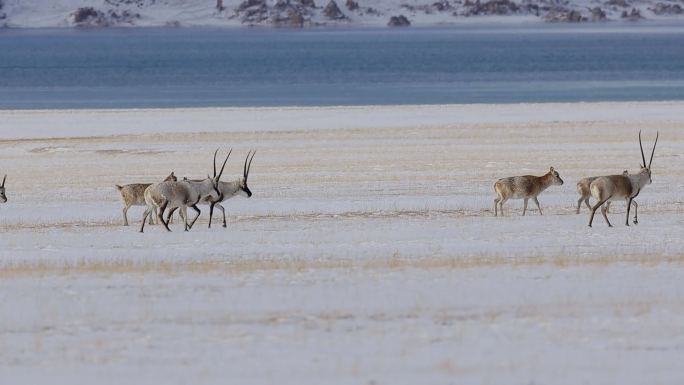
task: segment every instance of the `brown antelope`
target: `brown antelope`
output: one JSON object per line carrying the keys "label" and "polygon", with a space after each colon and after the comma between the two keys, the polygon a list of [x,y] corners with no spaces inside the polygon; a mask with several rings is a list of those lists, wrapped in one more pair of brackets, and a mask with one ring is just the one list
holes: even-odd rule
{"label": "brown antelope", "polygon": [[[593,177],[587,177],[580,180],[576,185],[578,193],[581,194],[577,204],[576,214],[580,214],[581,203],[584,202],[590,211],[592,208],[589,203],[589,199],[591,196],[590,185],[598,176]],[[606,207],[607,212],[609,212],[610,206],[610,202],[607,202]],[[624,170],[622,175],[627,176],[628,175],[628,171]]]}
{"label": "brown antelope", "polygon": [[7,199],[5,189],[5,183],[7,175],[4,175],[2,182],[2,183],[0,186],[0,203],[6,203],[7,201]]}
{"label": "brown antelope", "polygon": [[528,175],[504,178],[500,179],[495,183],[494,188],[497,195],[495,201],[495,216],[498,216],[498,208],[504,216],[503,205],[508,199],[524,199],[523,217],[525,215],[529,198],[533,199],[540,212],[540,215],[544,215],[537,199],[538,195],[552,185],[562,185],[563,181],[553,167],[550,167],[550,171],[546,174],[540,177]]}
{"label": "brown antelope", "polygon": [[[124,226],[128,226],[127,212],[130,206],[146,206],[144,195],[145,190],[152,184],[150,183],[137,183],[135,184],[129,184],[121,186],[119,185],[115,185],[120,194],[124,205],[123,212]],[[163,180],[165,181],[178,181],[173,171],[172,173]],[[152,215],[150,218],[150,224],[154,223]]]}
{"label": "brown antelope", "polygon": [[651,172],[651,166],[659,135],[659,133],[657,133],[649,163],[646,165],[645,157],[641,137],[641,132],[639,132],[639,141],[642,158],[642,163],[640,171],[636,174],[603,176],[595,179],[590,185],[591,194],[598,201],[592,208],[588,226],[591,227],[596,210],[600,207],[603,216],[608,226],[612,227],[607,215],[607,208],[603,205],[610,201],[627,200],[626,226],[629,226],[629,216],[631,205],[635,206],[634,224],[638,224],[638,204],[634,200],[645,186],[652,183]]}
{"label": "brown antelope", "polygon": [[[167,207],[174,208],[180,208],[184,219],[185,231],[188,231],[199,217],[201,213],[197,205],[201,200],[215,200],[220,197],[220,193],[218,189],[218,185],[229,156],[227,156],[224,162],[220,173],[212,178],[208,175],[206,179],[195,181],[191,180],[173,181],[169,181],[151,185],[146,189],[144,194],[147,208],[144,212],[140,232],[144,231],[145,222],[148,216],[157,208],[157,218],[165,227],[167,231],[171,231],[168,226],[168,221],[164,222],[163,213]],[[193,208],[197,214],[189,225],[188,222],[187,207]]]}

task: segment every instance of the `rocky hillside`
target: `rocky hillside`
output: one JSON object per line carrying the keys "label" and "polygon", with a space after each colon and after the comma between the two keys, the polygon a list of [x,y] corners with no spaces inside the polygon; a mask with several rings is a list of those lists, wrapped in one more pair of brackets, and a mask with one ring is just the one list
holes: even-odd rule
{"label": "rocky hillside", "polygon": [[283,27],[348,26],[387,26],[396,27],[440,25],[473,22],[545,22],[576,23],[617,21],[632,22],[646,20],[684,20],[684,0],[90,0],[89,0],[0,0],[0,27],[98,27],[121,26],[256,26]]}

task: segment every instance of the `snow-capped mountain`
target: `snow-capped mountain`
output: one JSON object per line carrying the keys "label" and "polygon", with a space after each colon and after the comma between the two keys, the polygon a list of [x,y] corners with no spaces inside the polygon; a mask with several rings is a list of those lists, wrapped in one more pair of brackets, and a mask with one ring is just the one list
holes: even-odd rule
{"label": "snow-capped mountain", "polygon": [[0,27],[32,28],[49,27],[170,26],[264,26],[287,27],[336,26],[428,26],[477,22],[566,22],[573,23],[588,22],[658,20],[684,20],[684,0],[90,0],[89,0],[0,0]]}

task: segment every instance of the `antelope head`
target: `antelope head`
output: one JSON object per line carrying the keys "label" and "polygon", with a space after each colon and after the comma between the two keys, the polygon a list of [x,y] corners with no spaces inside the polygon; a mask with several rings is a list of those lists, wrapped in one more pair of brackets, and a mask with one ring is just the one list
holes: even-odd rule
{"label": "antelope head", "polygon": [[2,183],[0,186],[0,201],[3,203],[7,202],[7,198],[5,194],[5,183],[7,175],[6,174],[3,178]]}
{"label": "antelope head", "polygon": [[243,177],[240,179],[238,192],[242,195],[248,198],[252,196],[252,193],[248,186],[247,182],[249,173],[251,168],[251,164],[256,151],[249,151],[245,161],[243,171]]}
{"label": "antelope head", "polygon": [[546,175],[550,175],[552,179],[552,185],[563,185],[564,182],[563,181],[559,175],[559,173],[553,168],[555,167],[550,167],[550,170],[548,174]]}
{"label": "antelope head", "polygon": [[219,182],[225,168],[227,161],[232,153],[232,148],[229,152],[224,161],[220,170],[217,175],[216,158],[219,149],[217,149],[214,155],[213,170],[214,174],[213,177],[207,177],[211,180],[213,188],[219,198],[222,197],[219,187]]}
{"label": "antelope head", "polygon": [[653,158],[659,135],[658,131],[655,140],[650,159],[648,165],[646,163],[645,156],[642,143],[641,134],[641,130],[639,133],[639,141],[642,158],[642,162],[640,170],[638,174],[640,185],[652,184],[651,171],[651,166]]}

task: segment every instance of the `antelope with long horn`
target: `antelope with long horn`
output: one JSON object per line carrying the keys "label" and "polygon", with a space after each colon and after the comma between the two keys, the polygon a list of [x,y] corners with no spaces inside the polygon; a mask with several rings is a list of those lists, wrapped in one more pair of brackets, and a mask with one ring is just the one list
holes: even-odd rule
{"label": "antelope with long horn", "polygon": [[[577,204],[576,214],[580,214],[581,203],[584,202],[589,210],[593,209],[592,208],[589,202],[591,195],[590,186],[593,181],[600,176],[593,176],[584,178],[578,181],[576,186],[577,190],[580,195]],[[610,202],[607,202],[606,207],[607,212],[609,212],[610,206]],[[627,176],[628,175],[628,171],[624,170],[622,175]]]}
{"label": "antelope with long horn", "polygon": [[0,186],[0,203],[6,203],[7,201],[5,186],[7,175],[4,175],[2,182],[2,183]]}
{"label": "antelope with long horn", "polygon": [[236,196],[241,195],[248,198],[252,196],[252,193],[247,184],[248,178],[251,168],[252,161],[256,152],[257,151],[249,151],[243,167],[243,175],[242,177],[230,182],[220,182],[219,187],[219,191],[222,193],[220,199],[215,201],[211,201],[210,204],[209,229],[211,225],[214,207],[218,207],[222,211],[223,221],[223,228],[227,227],[224,207],[219,203]]}
{"label": "antelope with long horn", "polygon": [[[146,206],[144,195],[145,190],[153,183],[134,183],[136,184],[119,185],[115,185],[121,196],[121,198],[124,204],[123,212],[124,226],[128,226],[127,211],[132,206]],[[177,179],[173,172],[162,181],[177,181]],[[150,224],[153,224],[153,218],[151,215],[150,220]]]}
{"label": "antelope with long horn", "polygon": [[634,224],[638,224],[638,205],[634,199],[638,196],[643,188],[647,185],[652,183],[651,172],[651,167],[659,135],[658,132],[652,149],[652,153],[648,165],[646,163],[641,137],[641,130],[639,133],[639,141],[642,159],[642,163],[640,171],[636,174],[603,176],[595,179],[590,185],[590,189],[592,196],[598,201],[592,208],[588,226],[592,226],[594,216],[597,209],[601,207],[601,212],[608,226],[612,227],[607,215],[607,207],[603,205],[612,201],[623,200],[627,200],[627,208],[625,225],[629,227],[629,217],[631,206],[634,205],[635,209]]}
{"label": "antelope with long horn", "polygon": [[[194,224],[201,214],[201,210],[196,205],[202,201],[209,201],[218,199],[220,195],[218,187],[223,170],[230,154],[224,160],[221,172],[213,177],[209,176],[205,179],[201,180],[193,180],[171,181],[151,185],[145,191],[145,199],[147,208],[143,216],[140,232],[143,232],[146,218],[157,208],[157,218],[165,227],[167,231],[171,231],[168,226],[168,221],[164,221],[163,214],[167,207],[173,209],[180,208],[184,221],[185,231],[188,231]],[[190,224],[188,223],[187,206],[195,210],[197,214]]]}
{"label": "antelope with long horn", "polygon": [[503,204],[510,199],[524,199],[523,217],[525,215],[529,199],[533,200],[538,208],[541,216],[543,213],[538,200],[538,195],[552,185],[563,185],[563,181],[554,167],[550,167],[549,173],[539,177],[530,175],[511,177],[499,179],[494,186],[495,191],[497,195],[495,199],[495,216],[498,216],[498,210],[500,209],[502,217],[504,215],[503,208]]}
{"label": "antelope with long horn", "polygon": [[[210,214],[208,227],[211,228],[214,207],[218,208],[222,211],[223,223],[223,228],[227,227],[225,212],[225,208],[220,204],[224,201],[236,196],[243,196],[248,198],[252,196],[252,193],[247,184],[248,178],[251,168],[252,161],[256,151],[249,151],[243,167],[243,176],[233,181],[227,182],[220,182],[218,188],[221,194],[219,199],[211,201],[202,201],[201,204],[210,204]],[[214,156],[214,163],[216,159],[216,153]]]}

